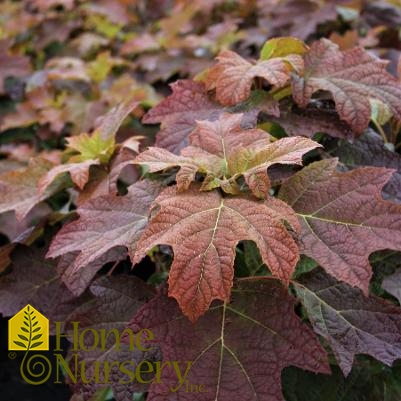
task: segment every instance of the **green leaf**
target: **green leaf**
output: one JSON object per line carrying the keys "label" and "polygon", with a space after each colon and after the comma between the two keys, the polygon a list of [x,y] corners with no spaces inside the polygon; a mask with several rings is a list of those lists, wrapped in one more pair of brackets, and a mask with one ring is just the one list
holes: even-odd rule
{"label": "green leaf", "polygon": [[298,55],[302,55],[306,52],[307,48],[303,41],[292,37],[282,37],[278,38],[274,38],[267,41],[264,45],[260,53],[260,60],[267,60],[272,58],[283,57],[296,54]]}
{"label": "green leaf", "polygon": [[[38,323],[38,321],[37,321],[33,323],[32,326],[33,327],[35,327]],[[32,320],[33,320],[33,319],[32,318]]]}
{"label": "green leaf", "polygon": [[29,341],[28,338],[23,335],[19,334],[18,333],[18,337],[25,341]]}
{"label": "green leaf", "polygon": [[[265,266],[263,262],[258,249],[256,245],[253,241],[244,241],[244,261],[249,272],[249,275],[252,276],[256,275],[262,266]],[[261,274],[266,275],[269,273],[266,269],[263,269]]]}
{"label": "green leaf", "polygon": [[42,342],[38,342],[33,344],[32,344],[30,348],[33,349],[31,348],[35,348],[44,343]]}
{"label": "green leaf", "polygon": [[392,113],[389,107],[385,103],[378,99],[372,99],[369,99],[371,107],[371,118],[375,123],[380,125],[384,125],[391,119],[392,115]]}
{"label": "green leaf", "polygon": [[27,333],[29,333],[29,332],[25,327],[21,327],[21,330]]}
{"label": "green leaf", "polygon": [[309,272],[319,266],[317,262],[315,260],[304,255],[300,255],[302,256],[297,264],[296,269],[293,276],[294,279],[297,278],[303,274]]}
{"label": "green leaf", "polygon": [[40,327],[38,327],[36,328],[32,331],[34,333],[40,330]]}
{"label": "green leaf", "polygon": [[91,136],[86,133],[84,133],[78,136],[71,137],[67,139],[68,145],[66,152],[72,154],[72,156],[69,160],[69,162],[81,162],[98,159],[102,163],[106,165],[114,152],[115,148],[115,141],[114,136],[105,140],[101,138],[101,131],[96,131]]}

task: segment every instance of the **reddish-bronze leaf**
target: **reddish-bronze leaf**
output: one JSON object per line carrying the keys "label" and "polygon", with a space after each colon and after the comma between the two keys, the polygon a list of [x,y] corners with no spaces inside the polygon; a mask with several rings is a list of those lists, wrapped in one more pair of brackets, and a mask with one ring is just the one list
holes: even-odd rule
{"label": "reddish-bronze leaf", "polygon": [[45,159],[39,157],[37,158],[32,158],[28,167],[20,170],[12,171],[0,175],[0,213],[12,210],[14,210],[18,219],[21,220],[26,216],[33,207],[53,194],[60,189],[60,183],[56,182],[51,185],[47,186],[46,190],[40,192],[38,186],[41,179],[46,176],[49,170],[53,167],[53,163]]}
{"label": "reddish-bronze leaf", "polygon": [[286,138],[271,142],[273,138],[265,131],[258,129],[242,129],[240,124],[243,117],[243,114],[230,114],[224,113],[215,122],[205,121],[198,121],[196,129],[188,136],[192,146],[185,147],[181,151],[182,156],[177,156],[164,149],[150,148],[135,159],[135,163],[148,165],[151,173],[176,166],[181,166],[177,176],[177,186],[180,191],[187,189],[192,181],[194,181],[196,172],[205,173],[206,175],[201,190],[211,190],[219,186],[226,192],[232,194],[241,194],[241,189],[236,180],[242,175],[254,195],[259,198],[266,198],[270,185],[267,168],[275,164],[301,164],[303,154],[319,146],[319,144],[309,139],[300,137]]}
{"label": "reddish-bronze leaf", "polygon": [[[91,303],[87,303],[76,309],[70,317],[68,322],[79,322],[79,333],[82,346],[79,350],[70,349],[70,369],[78,379],[69,383],[72,390],[84,400],[90,400],[99,389],[112,387],[113,397],[116,401],[124,401],[131,400],[133,392],[146,391],[148,385],[138,382],[135,369],[141,361],[155,362],[161,358],[160,351],[157,346],[148,351],[142,351],[134,344],[123,343],[117,340],[139,308],[154,295],[153,289],[136,277],[128,275],[117,275],[119,276],[101,277],[91,284],[90,290],[94,297]],[[118,336],[106,334],[104,342],[101,346],[93,347],[94,342],[93,331],[100,333],[103,329],[107,333],[118,332]],[[141,372],[141,378],[151,381],[153,374]],[[73,336],[73,327],[70,323],[66,325],[66,333]],[[96,374],[101,380],[86,380]],[[120,369],[124,362],[124,369]],[[135,375],[135,381],[131,378]]]}
{"label": "reddish-bronze leaf", "polygon": [[74,261],[71,267],[71,273],[93,262],[111,249],[118,246],[128,247],[128,251],[131,256],[135,253],[137,239],[147,223],[149,206],[158,194],[160,190],[160,185],[146,181],[141,181],[132,185],[125,196],[117,196],[113,194],[97,197],[78,207],[77,211],[79,218],[63,227],[54,238],[49,249],[47,256],[52,258],[69,253],[79,251],[80,253]]}
{"label": "reddish-bronze leaf", "polygon": [[320,270],[298,283],[294,283],[296,293],[303,303],[316,333],[324,337],[329,343],[344,374],[348,375],[351,370],[355,354],[361,353],[370,355],[390,366],[396,359],[401,358],[401,309],[382,299],[372,296],[366,297],[360,290],[338,282]]}
{"label": "reddish-bronze leaf", "polygon": [[[218,63],[213,67],[209,71],[205,81],[207,90],[216,89],[216,98],[223,106],[233,106],[249,98],[254,78],[259,77],[264,79],[273,86],[278,88],[283,86],[288,82],[291,70],[292,70],[291,63],[282,58],[272,58],[268,60],[263,60],[252,63],[246,60],[236,53],[225,49],[217,58]],[[297,55],[293,55],[294,60],[294,64],[302,64],[302,58]]]}
{"label": "reddish-bronze leaf", "polygon": [[263,139],[268,143],[272,138],[268,132],[256,128],[246,129],[241,128],[241,122],[243,118],[243,114],[232,114],[224,113],[215,121],[196,121],[196,128],[189,136],[189,141],[191,145],[201,148],[209,153],[220,157],[225,158],[226,153],[236,147],[247,147],[252,146],[255,142]]}
{"label": "reddish-bronze leaf", "polygon": [[[287,366],[292,365],[315,372],[330,373],[326,353],[313,333],[307,325],[303,324],[294,311],[294,300],[282,286],[274,279],[254,281],[242,281],[233,290],[232,301],[228,303],[215,302],[205,315],[194,324],[184,318],[175,301],[162,293],[140,309],[128,326],[136,333],[145,328],[151,329],[156,341],[162,339],[163,362],[170,361],[187,361],[193,364],[185,371],[188,366],[186,362],[180,362],[181,373],[187,373],[180,384],[172,366],[166,366],[162,373],[160,383],[153,382],[149,390],[148,401],[194,400],[201,401],[217,400],[222,401],[240,400],[245,401],[284,401],[281,386],[281,371]],[[204,391],[196,394],[186,391],[186,379],[190,383],[201,385]]]}
{"label": "reddish-bronze leaf", "polygon": [[371,166],[391,168],[396,170],[388,182],[383,189],[383,196],[388,200],[401,203],[401,156],[399,153],[389,150],[385,145],[382,137],[369,128],[364,134],[352,143],[343,143],[334,151],[334,155],[339,157],[340,162],[345,164],[348,168],[352,169],[365,166]]}
{"label": "reddish-bronze leaf", "polygon": [[298,215],[302,224],[301,245],[301,252],[314,259],[330,274],[340,280],[361,288],[367,295],[370,278],[372,273],[368,258],[373,251],[384,249],[401,250],[401,206],[381,199],[381,190],[392,174],[392,170],[372,167],[361,168],[345,173],[339,173],[335,171],[337,159],[327,159],[310,165],[293,176],[282,185],[279,197],[290,205]]}
{"label": "reddish-bronze leaf", "polygon": [[114,107],[110,110],[107,114],[100,118],[100,121],[97,121],[97,126],[94,132],[99,132],[100,138],[104,141],[114,138],[118,130],[123,122],[134,109],[139,105],[139,101],[134,97],[136,96],[131,96]]}
{"label": "reddish-bronze leaf", "polygon": [[74,309],[83,304],[87,299],[86,294],[79,298],[72,294],[62,282],[57,272],[55,263],[45,259],[46,247],[40,249],[18,245],[12,256],[12,272],[0,277],[0,313],[4,316],[12,316],[29,303],[37,309],[53,322],[58,321],[65,322]]}
{"label": "reddish-bronze leaf", "polygon": [[329,25],[330,21],[335,21],[337,18],[337,11],[336,7],[344,1],[342,0],[328,0],[321,2],[317,2],[313,0],[288,0],[277,2],[273,2],[270,0],[258,0],[259,12],[263,14],[270,11],[268,20],[275,32],[285,33],[297,38],[305,40],[311,35],[316,32],[320,24],[325,24]]}
{"label": "reddish-bronze leaf", "polygon": [[320,90],[325,90],[331,93],[336,104],[336,109],[340,116],[344,120],[358,133],[362,133],[368,126],[371,114],[370,98],[381,100],[392,112],[397,118],[401,120],[401,84],[391,75],[386,70],[387,62],[379,59],[361,48],[354,48],[350,50],[340,51],[338,46],[326,39],[322,39],[312,44],[310,50],[305,56],[305,70],[303,76],[293,75],[292,83],[293,97],[300,106],[306,106],[314,93]]}
{"label": "reddish-bronze leaf", "polygon": [[152,219],[140,238],[133,263],[137,262],[153,247],[159,244],[169,245],[173,248],[174,258],[169,277],[169,294],[177,299],[184,313],[194,321],[207,310],[213,299],[229,300],[233,279],[233,268],[236,244],[242,240],[253,240],[259,248],[263,260],[275,276],[288,283],[299,257],[297,245],[281,220],[294,221],[292,209],[278,200],[271,201],[258,202],[246,197],[224,198],[217,191],[207,192],[199,192],[199,188],[193,187],[185,193],[177,193],[176,187],[169,187],[156,199],[155,204],[159,206],[158,212]]}
{"label": "reddish-bronze leaf", "polygon": [[39,8],[42,12],[47,10],[52,7],[61,5],[66,9],[70,9],[74,7],[74,0],[28,0],[27,2],[30,6],[34,6],[35,8]]}
{"label": "reddish-bronze leaf", "polygon": [[9,52],[10,40],[1,40],[0,43],[0,93],[4,93],[4,80],[9,77],[27,77],[31,72],[31,66],[29,58],[24,56],[14,55]]}
{"label": "reddish-bronze leaf", "polygon": [[57,268],[63,282],[72,293],[77,296],[81,295],[89,285],[99,270],[103,268],[107,263],[112,262],[117,263],[127,257],[127,251],[125,247],[119,246],[112,248],[95,260],[83,266],[79,264],[77,267],[75,264],[75,260],[80,256],[80,251],[65,254],[61,256],[58,262]]}
{"label": "reddish-bronze leaf", "polygon": [[[266,198],[270,186],[270,182],[267,172],[267,168],[275,164],[302,164],[302,155],[321,145],[306,138],[284,138],[271,143],[272,137],[264,131],[259,129],[243,130],[240,125],[241,115],[222,114],[218,120],[213,122],[199,121],[197,129],[190,135],[190,142],[208,152],[221,158],[220,162],[214,169],[210,168],[202,188],[206,190],[221,186],[224,191],[234,194],[241,193],[236,180],[242,175],[253,194],[259,198]],[[196,158],[196,152],[192,152],[192,157]],[[188,155],[185,148],[183,154]]]}
{"label": "reddish-bronze leaf", "polygon": [[335,110],[326,109],[321,105],[318,104],[314,105],[309,105],[306,109],[301,109],[297,107],[293,107],[289,110],[281,108],[280,111],[280,116],[269,116],[268,120],[278,123],[286,132],[288,136],[301,136],[312,137],[317,133],[323,132],[333,137],[340,138],[353,139],[355,135],[350,126],[340,119]]}
{"label": "reddish-bronze leaf", "polygon": [[203,84],[188,80],[180,80],[171,85],[173,93],[148,112],[143,118],[143,122],[148,123],[161,123],[161,130],[157,135],[156,142],[156,146],[166,149],[174,153],[179,153],[180,149],[188,145],[188,141],[187,137],[196,126],[196,120],[213,120],[223,111],[222,107],[211,101],[208,97]]}
{"label": "reddish-bronze leaf", "polygon": [[299,137],[292,137],[290,138],[283,138],[271,143],[265,143],[265,141],[259,141],[248,147],[239,147],[235,149],[229,154],[227,163],[228,175],[231,176],[231,181],[236,179],[241,175],[243,176],[253,194],[259,198],[265,198],[270,187],[270,181],[267,172],[267,168],[275,164],[302,164],[302,158],[304,154],[322,145],[307,138]]}
{"label": "reddish-bronze leaf", "polygon": [[137,156],[133,162],[135,164],[139,164],[148,166],[150,172],[155,172],[172,168],[178,165],[180,168],[176,175],[177,189],[181,191],[188,189],[191,183],[195,180],[195,176],[197,172],[208,172],[215,165],[219,165],[219,158],[197,149],[193,157],[178,156],[165,149],[156,147],[149,147],[149,148]]}
{"label": "reddish-bronze leaf", "polygon": [[89,180],[89,170],[91,165],[95,165],[101,163],[97,160],[87,160],[82,162],[76,163],[69,163],[56,166],[49,170],[45,176],[39,181],[38,186],[40,193],[43,193],[55,179],[59,176],[64,173],[69,173],[72,181],[81,191]]}

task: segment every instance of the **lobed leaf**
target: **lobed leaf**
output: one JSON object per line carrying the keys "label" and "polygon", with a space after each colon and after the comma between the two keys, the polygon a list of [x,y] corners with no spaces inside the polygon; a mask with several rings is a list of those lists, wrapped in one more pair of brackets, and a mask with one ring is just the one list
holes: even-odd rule
{"label": "lobed leaf", "polygon": [[319,146],[316,142],[306,138],[284,138],[271,143],[272,137],[265,131],[258,129],[242,129],[240,124],[242,120],[243,114],[225,114],[221,115],[219,119],[213,122],[207,121],[198,121],[196,129],[189,135],[190,146],[181,149],[181,156],[177,156],[164,149],[150,148],[135,159],[134,163],[144,164],[148,166],[150,172],[160,171],[176,166],[181,167],[176,177],[177,186],[180,191],[188,189],[191,182],[195,180],[195,176],[197,172],[206,174],[201,190],[211,190],[219,186],[226,192],[232,194],[241,194],[241,189],[237,181],[238,177],[243,176],[251,191],[257,198],[266,198],[270,185],[267,168],[275,164],[301,164],[303,154]]}
{"label": "lobed leaf", "polygon": [[54,185],[48,186],[40,192],[38,188],[40,182],[53,167],[53,163],[40,157],[30,159],[29,165],[25,168],[19,170],[6,172],[0,175],[0,214],[7,211],[14,210],[18,220],[21,220],[39,203],[52,195],[61,188],[62,182],[55,182]]}
{"label": "lobed leaf", "polygon": [[74,261],[71,273],[95,261],[114,247],[123,246],[127,248],[130,255],[134,255],[138,238],[148,221],[148,209],[160,190],[160,185],[146,181],[141,181],[130,186],[128,192],[125,196],[107,195],[95,198],[78,207],[79,219],[63,226],[51,243],[47,256],[52,258],[73,252],[80,252]]}
{"label": "lobed leaf", "polygon": [[185,315],[194,321],[205,313],[213,299],[228,300],[233,282],[233,269],[236,244],[242,240],[253,240],[258,247],[264,262],[276,277],[280,278],[284,283],[288,283],[299,257],[297,245],[281,220],[287,220],[297,232],[298,225],[291,208],[276,199],[259,202],[247,197],[224,198],[216,191],[205,193],[199,192],[199,188],[193,187],[183,193],[178,193],[176,187],[169,187],[162,192],[154,202],[160,208],[145,229],[138,243],[133,263],[137,262],[153,247],[160,244],[170,245],[173,249],[174,259],[169,276],[169,295],[176,298]]}
{"label": "lobed leaf", "polygon": [[100,160],[91,160],[81,161],[83,162],[62,164],[54,167],[50,170],[42,177],[38,183],[38,188],[40,193],[42,193],[61,175],[65,173],[69,173],[71,177],[72,182],[82,191],[89,179],[89,174],[90,166],[100,164]]}
{"label": "lobed leaf", "polygon": [[270,84],[277,88],[283,87],[289,80],[290,73],[294,64],[299,72],[303,69],[302,57],[295,54],[284,58],[273,58],[266,60],[262,60],[252,63],[246,60],[236,53],[228,50],[223,50],[217,57],[218,63],[210,69],[205,80],[206,88],[210,90],[216,89],[216,98],[218,102],[225,106],[232,106],[248,99],[251,92],[251,88],[254,78],[258,77],[264,79]]}
{"label": "lobed leaf", "polygon": [[[78,297],[74,296],[61,281],[57,273],[55,264],[44,258],[46,247],[38,249],[19,245],[13,254],[12,263],[12,271],[0,277],[0,314],[5,317],[12,316],[28,304],[32,304],[39,311],[52,321],[65,321],[71,312],[79,305],[85,303],[89,298],[85,295]],[[29,328],[28,320],[28,312],[24,316],[24,325]],[[32,319],[32,328],[38,325],[35,315]]]}
{"label": "lobed leaf", "polygon": [[188,145],[188,136],[196,125],[196,120],[202,120],[215,119],[223,111],[221,106],[210,100],[202,83],[196,82],[189,80],[179,80],[171,85],[172,94],[165,99],[147,113],[143,119],[143,123],[161,123],[161,129],[157,135],[156,140],[156,146],[166,149],[177,154],[184,147]]}
{"label": "lobed leaf", "polygon": [[[316,372],[329,373],[329,368],[325,352],[308,326],[304,325],[294,312],[294,300],[276,279],[264,280],[242,281],[233,289],[232,300],[226,303],[217,302],[194,324],[184,318],[175,301],[167,297],[163,292],[141,308],[128,326],[136,333],[143,328],[151,329],[156,340],[162,338],[163,363],[167,361],[191,361],[192,364],[185,379],[190,383],[203,385],[204,392],[197,393],[196,400],[200,401],[213,400],[225,401],[232,400],[250,401],[255,400],[284,401],[281,389],[281,370],[287,366],[293,365]],[[166,366],[162,373],[160,383],[153,383],[150,388],[148,397],[149,401],[194,400],[194,395],[186,391],[184,383],[181,387],[177,380],[177,375],[171,366]]]}
{"label": "lobed leaf", "polygon": [[370,278],[372,274],[368,257],[372,252],[383,249],[401,250],[401,206],[381,199],[381,190],[392,174],[392,170],[372,167],[361,168],[345,173],[339,173],[335,171],[337,159],[328,159],[309,165],[286,181],[279,192],[279,198],[288,203],[297,213],[302,225],[301,242],[301,252],[314,259],[330,274],[338,279],[360,288],[367,294]]}
{"label": "lobed leaf", "polygon": [[383,196],[387,199],[401,204],[401,155],[386,148],[383,140],[380,135],[376,134],[373,130],[368,129],[363,135],[358,138],[352,143],[343,143],[333,152],[336,157],[350,169],[366,166],[371,166],[391,168],[396,170],[383,188]]}
{"label": "lobed leaf", "polygon": [[[92,283],[90,289],[94,298],[92,302],[78,307],[70,317],[66,327],[66,333],[72,336],[73,327],[71,322],[79,322],[79,332],[81,340],[84,345],[77,353],[70,349],[69,353],[71,357],[70,368],[78,378],[76,382],[70,382],[71,389],[85,400],[90,400],[100,388],[112,387],[114,399],[118,401],[125,401],[132,398],[132,392],[145,391],[147,386],[137,381],[132,379],[132,373],[136,375],[135,368],[141,361],[146,360],[154,362],[160,358],[160,350],[156,347],[149,351],[142,351],[135,347],[119,341],[114,334],[107,335],[103,346],[92,349],[94,342],[92,330],[109,332],[116,331],[120,337],[132,317],[141,306],[154,295],[152,288],[134,276],[127,275],[109,276],[103,276]],[[96,372],[96,365],[100,366],[98,374],[101,380],[85,380],[85,377],[92,377]],[[140,373],[143,379],[151,380],[150,374]],[[125,363],[125,369],[120,369],[118,365],[128,361],[132,362],[129,364]],[[82,371],[85,364],[85,372]]]}
{"label": "lobed leaf", "polygon": [[337,282],[320,270],[320,271],[294,284],[297,295],[303,303],[316,333],[324,337],[329,343],[344,374],[348,375],[351,370],[355,354],[362,353],[370,355],[390,366],[396,359],[401,358],[401,309],[382,299],[372,296],[366,297],[359,289],[353,288],[344,283]]}
{"label": "lobed leaf", "polygon": [[350,50],[340,51],[338,46],[326,39],[322,39],[313,43],[305,57],[305,69],[303,75],[293,75],[292,82],[292,91],[294,99],[300,106],[305,107],[309,102],[313,94],[319,90],[325,90],[330,92],[336,104],[336,108],[341,118],[349,124],[356,133],[362,133],[368,126],[371,115],[371,105],[369,99],[377,99],[384,103],[398,119],[401,119],[401,105],[399,101],[401,94],[401,84],[391,75],[386,70],[387,62],[379,59],[361,48],[354,48]]}
{"label": "lobed leaf", "polygon": [[83,162],[91,161],[93,165],[100,163],[104,164],[108,163],[115,150],[115,138],[111,137],[105,140],[101,137],[101,133],[99,131],[95,131],[91,136],[86,133],[81,134],[77,136],[67,138],[67,147],[66,152],[71,154],[69,161],[75,164],[80,163],[81,167]]}

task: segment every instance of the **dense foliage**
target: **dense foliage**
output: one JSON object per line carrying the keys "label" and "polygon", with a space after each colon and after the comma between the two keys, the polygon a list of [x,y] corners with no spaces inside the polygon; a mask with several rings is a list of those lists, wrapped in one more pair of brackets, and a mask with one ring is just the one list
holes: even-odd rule
{"label": "dense foliage", "polygon": [[[76,361],[148,361],[153,364],[175,361],[192,361],[186,379],[208,391],[192,393],[178,383],[173,366],[166,366],[159,379],[121,385],[126,375],[111,367],[113,397],[118,401],[137,399],[155,400],[278,400],[378,400],[391,401],[401,399],[401,259],[401,94],[400,41],[401,7],[398,1],[187,1],[138,1],[10,0],[0,3],[0,153],[0,233],[0,313],[7,318],[29,303],[53,321],[63,321],[65,333],[71,333],[73,321],[85,328],[152,330],[151,351],[131,353],[110,341],[107,352],[69,352],[71,370],[80,369]],[[104,399],[106,384],[68,380],[75,400]]]}

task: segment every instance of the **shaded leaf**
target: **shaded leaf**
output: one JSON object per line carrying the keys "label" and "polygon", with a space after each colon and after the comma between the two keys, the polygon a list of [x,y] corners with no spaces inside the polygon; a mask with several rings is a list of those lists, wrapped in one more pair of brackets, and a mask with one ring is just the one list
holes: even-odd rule
{"label": "shaded leaf", "polygon": [[[126,344],[117,340],[114,334],[110,334],[106,338],[104,346],[91,349],[94,343],[93,330],[103,330],[107,333],[116,330],[120,337],[131,318],[142,305],[153,296],[153,289],[138,278],[128,275],[120,275],[108,277],[102,277],[93,282],[90,288],[94,298],[92,303],[79,306],[69,320],[70,322],[79,321],[80,334],[84,345],[78,352],[70,349],[70,367],[78,379],[75,383],[70,382],[71,389],[87,401],[97,390],[110,386],[110,384],[104,383],[106,376],[111,384],[114,398],[118,401],[124,401],[131,399],[133,391],[145,391],[147,386],[132,379],[132,373],[135,373],[135,368],[142,360],[157,361],[160,357],[160,350],[156,347],[149,351],[141,351],[134,345]],[[75,360],[85,365],[85,374],[88,378],[95,373],[96,363],[100,366],[98,375],[102,379],[98,382],[94,381],[84,382],[80,364],[75,365]],[[120,369],[116,363],[122,363],[130,360],[133,364],[125,364],[126,370],[130,371],[131,375]],[[66,328],[67,334],[71,334],[74,329],[72,323],[67,323]],[[141,377],[151,380],[151,375],[142,373]],[[127,384],[122,384],[119,380],[123,381]]]}
{"label": "shaded leaf", "polygon": [[42,344],[44,343],[42,342],[38,342],[31,344],[30,348],[33,349],[31,348],[35,348],[41,345]]}
{"label": "shaded leaf", "polygon": [[128,247],[128,252],[132,257],[136,248],[136,242],[148,221],[148,209],[160,190],[160,185],[146,181],[140,181],[129,187],[128,193],[124,196],[108,195],[97,197],[80,206],[77,210],[79,218],[71,223],[64,225],[54,238],[49,249],[47,256],[52,258],[69,253],[79,251],[80,253],[76,258],[71,269],[70,273],[91,263],[113,248],[119,246]]}
{"label": "shaded leaf", "polygon": [[340,138],[353,139],[355,135],[350,126],[340,119],[335,111],[321,107],[313,107],[313,104],[304,109],[293,107],[289,110],[280,109],[280,117],[275,117],[269,116],[267,119],[281,125],[289,136],[303,136],[310,137],[319,132],[325,133],[333,137]]}
{"label": "shaded leaf", "polygon": [[76,296],[81,295],[87,288],[98,271],[104,267],[107,263],[112,262],[116,263],[127,258],[127,248],[120,246],[116,246],[109,250],[92,262],[86,264],[76,266],[76,260],[80,255],[80,251],[65,254],[61,256],[58,262],[57,269],[63,282],[72,293]]}
{"label": "shaded leaf", "polygon": [[386,148],[382,138],[372,130],[368,129],[366,132],[352,143],[346,142],[342,144],[333,152],[335,156],[338,156],[339,160],[348,167],[352,169],[369,165],[370,166],[383,167],[397,169],[383,188],[383,194],[385,198],[401,204],[401,155]]}
{"label": "shaded leaf", "polygon": [[401,395],[401,387],[399,381],[399,377],[401,370],[399,365],[392,368],[385,367],[380,363],[371,358],[360,356],[347,377],[344,376],[340,369],[332,365],[332,372],[331,376],[319,374],[317,375],[298,368],[287,368],[283,373],[282,379],[283,385],[283,391],[286,401],[370,401],[374,400],[389,401],[397,400]]}
{"label": "shaded leaf", "polygon": [[[51,322],[56,321],[64,322],[72,311],[79,305],[86,302],[88,298],[86,295],[76,298],[61,281],[57,273],[55,264],[43,258],[47,247],[39,249],[18,245],[13,255],[12,272],[0,277],[0,313],[4,316],[12,316],[28,304],[34,305],[36,309],[48,318]],[[29,328],[28,322],[23,323]],[[37,321],[32,324],[33,328],[37,323]],[[34,321],[35,317],[31,319]]]}
{"label": "shaded leaf", "polygon": [[[226,303],[216,302],[194,325],[184,318],[175,301],[161,293],[137,312],[129,326],[135,333],[144,328],[151,329],[156,339],[162,338],[163,361],[191,361],[192,365],[186,377],[189,383],[203,384],[205,392],[197,394],[196,399],[200,401],[213,400],[225,401],[236,399],[245,401],[258,400],[284,401],[281,390],[281,370],[288,365],[293,365],[317,372],[328,373],[329,369],[325,352],[312,332],[294,313],[294,300],[276,280],[241,281],[233,291],[232,302]],[[179,388],[176,374],[170,366],[163,370],[160,383],[151,384],[148,398],[155,401],[161,400],[194,399],[192,394],[185,393],[185,384]],[[177,389],[177,393],[172,393],[171,388]]]}
{"label": "shaded leaf", "polygon": [[326,339],[332,348],[340,367],[346,376],[351,370],[355,354],[360,353],[368,354],[386,364],[391,365],[396,358],[401,358],[401,310],[392,304],[377,297],[366,297],[360,290],[338,282],[320,270],[316,273],[294,284],[297,295],[302,300],[315,331]]}
{"label": "shaded leaf", "polygon": [[373,251],[384,249],[401,250],[401,206],[383,200],[380,194],[382,188],[391,176],[392,171],[384,168],[367,167],[344,173],[337,173],[335,169],[337,163],[336,159],[328,159],[311,164],[290,178],[282,185],[279,196],[295,210],[302,224],[301,245],[301,252],[314,259],[330,274],[340,280],[360,288],[367,294],[372,271],[368,258]]}
{"label": "shaded leaf", "polygon": [[383,281],[382,286],[385,290],[398,299],[398,300],[401,305],[401,269],[396,270],[393,274],[392,274],[386,277]]}

